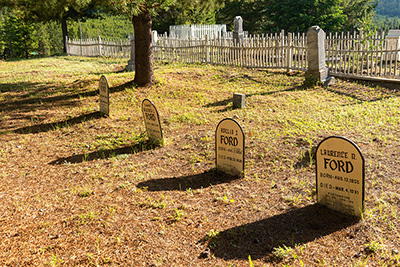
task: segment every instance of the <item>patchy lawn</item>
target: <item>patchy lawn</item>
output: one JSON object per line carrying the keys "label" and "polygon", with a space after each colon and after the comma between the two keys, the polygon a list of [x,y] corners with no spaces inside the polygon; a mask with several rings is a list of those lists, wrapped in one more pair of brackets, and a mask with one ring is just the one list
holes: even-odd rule
{"label": "patchy lawn", "polygon": [[[132,81],[133,73],[122,72],[127,60],[68,57],[54,57],[11,62],[0,62],[0,266],[118,266],[400,266],[400,163],[400,141],[399,134],[400,106],[398,85],[338,80],[332,88],[303,88],[303,73],[288,74],[284,72],[204,65],[158,64],[155,71],[157,84],[151,88],[136,88]],[[366,210],[361,221],[315,204],[315,165],[311,151],[321,140],[332,135],[341,135],[355,142],[364,154],[366,165]],[[215,171],[214,135],[218,121],[234,116],[243,128],[246,136],[245,173],[243,178],[233,178]],[[146,98],[152,100],[160,114],[165,140],[164,147],[152,147],[146,140],[140,103]],[[98,82],[102,73],[109,79],[111,96],[110,118],[99,115]],[[232,110],[232,93],[246,94],[246,108]]]}

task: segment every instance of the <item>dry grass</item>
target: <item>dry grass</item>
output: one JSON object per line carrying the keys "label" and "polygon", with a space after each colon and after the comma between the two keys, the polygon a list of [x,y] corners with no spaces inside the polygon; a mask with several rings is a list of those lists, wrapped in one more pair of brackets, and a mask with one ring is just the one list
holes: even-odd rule
{"label": "dry grass", "polygon": [[[56,57],[15,62],[0,62],[0,237],[0,266],[13,266],[251,266],[400,266],[400,246],[399,219],[400,198],[399,131],[400,107],[398,87],[390,84],[369,84],[341,81],[328,89],[317,87],[307,90],[301,86],[304,78],[300,72],[289,76],[285,72],[202,65],[159,64],[155,70],[158,83],[151,88],[134,88],[132,73],[121,72],[126,62],[112,59],[93,59],[70,57]],[[354,141],[361,149],[366,160],[366,210],[364,218],[357,220],[315,205],[315,168],[308,152],[319,142],[329,135],[342,135]],[[246,166],[244,178],[236,179],[214,172],[214,130],[219,121],[236,115],[246,134]],[[140,105],[144,98],[152,99],[159,111],[166,140],[164,147],[153,148],[146,141]],[[111,116],[106,118],[98,114],[98,81],[102,73],[106,75],[111,85]],[[232,110],[232,93],[246,93],[246,109]]]}

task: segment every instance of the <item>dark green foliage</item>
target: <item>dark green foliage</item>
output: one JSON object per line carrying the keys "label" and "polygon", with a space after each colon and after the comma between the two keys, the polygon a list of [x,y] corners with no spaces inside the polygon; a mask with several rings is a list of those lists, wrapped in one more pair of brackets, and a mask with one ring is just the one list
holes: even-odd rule
{"label": "dark green foliage", "polygon": [[[89,19],[81,22],[82,34],[83,39],[90,38],[97,38],[99,37],[107,39],[125,39],[133,35],[133,30],[132,21],[127,18],[127,17],[119,15],[112,16],[110,15],[105,15],[101,18],[93,19]],[[69,35],[68,37],[73,39],[80,38],[80,29],[79,22],[70,20],[68,24],[69,30]]]}
{"label": "dark green foliage", "polygon": [[36,37],[38,41],[38,46],[37,50],[41,56],[42,55],[47,56],[62,53],[63,49],[62,34],[61,29],[61,25],[55,22],[49,22],[45,23],[35,23],[36,33]]}
{"label": "dark green foliage", "polygon": [[373,22],[375,27],[376,27],[377,31],[382,32],[382,31],[387,33],[390,29],[400,29],[400,21],[399,17],[389,17],[378,15],[377,15]]}
{"label": "dark green foliage", "polygon": [[316,0],[298,1],[289,0],[284,1],[280,0],[274,0],[269,2],[268,9],[271,23],[266,27],[271,29],[280,28],[288,31],[297,32],[299,31],[304,32],[314,25],[317,25],[326,31],[337,31],[341,29],[346,19],[340,0],[334,0],[320,1]]}
{"label": "dark green foliage", "polygon": [[35,37],[35,28],[33,24],[27,22],[27,21],[23,16],[22,12],[11,12],[4,18],[3,26],[1,30],[1,35],[4,46],[8,51],[9,55],[18,58],[28,58],[34,52],[37,47],[37,40]]}
{"label": "dark green foliage", "polygon": [[1,10],[0,8],[0,54],[2,54],[4,50],[5,46],[5,39],[3,35],[4,34],[3,30],[2,30],[4,26],[5,16],[6,8],[2,8]]}
{"label": "dark green foliage", "polygon": [[39,23],[33,23],[30,19],[26,19],[22,12],[13,10],[7,8],[3,8],[0,13],[0,54],[3,54],[5,49],[10,52],[7,56],[7,58],[24,58],[36,55],[44,55],[46,56],[61,53],[63,48],[61,30],[61,26],[55,22]]}
{"label": "dark green foliage", "polygon": [[356,30],[364,29],[365,31],[373,29],[372,25],[373,19],[375,16],[375,9],[377,4],[375,0],[345,0],[343,5],[344,5],[343,11],[346,16],[345,26],[344,24],[343,30],[349,30],[358,29]]}
{"label": "dark green foliage", "polygon": [[270,25],[268,14],[267,6],[265,1],[241,0],[235,0],[231,1],[227,0],[223,8],[219,10],[216,14],[216,19],[217,23],[222,24],[226,24],[229,31],[233,31],[233,21],[236,16],[242,16],[244,23],[244,30],[245,30],[251,33],[266,33],[266,25]]}
{"label": "dark green foliage", "polygon": [[338,31],[365,28],[371,23],[371,19],[374,15],[374,11],[375,4],[374,0],[328,0],[324,1],[318,0],[263,0],[259,1],[253,0],[225,0],[225,6],[216,14],[217,23],[221,23],[228,24],[228,28],[232,29],[232,21],[235,16],[240,15],[244,21],[244,29],[252,33],[256,33],[277,32],[281,30],[296,32],[303,32],[308,30],[311,26],[318,25],[326,31]]}
{"label": "dark green foliage", "polygon": [[215,16],[218,9],[221,7],[222,3],[210,1],[211,2],[204,2],[203,4],[199,4],[195,1],[178,1],[175,5],[171,7],[167,10],[163,10],[158,13],[157,16],[153,17],[153,29],[161,33],[168,31],[170,25],[176,25],[199,24],[215,24],[216,20]]}

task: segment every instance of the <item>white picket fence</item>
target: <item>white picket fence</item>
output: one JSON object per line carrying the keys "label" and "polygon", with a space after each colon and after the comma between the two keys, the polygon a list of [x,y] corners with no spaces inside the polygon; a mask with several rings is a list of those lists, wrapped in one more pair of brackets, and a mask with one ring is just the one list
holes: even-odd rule
{"label": "white picket fence", "polygon": [[[247,36],[242,44],[234,42],[232,38],[223,37],[198,39],[183,39],[173,38],[165,34],[154,37],[153,48],[154,61],[170,62],[174,61],[188,63],[204,63],[256,68],[274,68],[307,71],[307,38],[305,34],[296,34],[290,33],[286,34],[283,32],[274,34]],[[391,46],[383,34],[379,34],[366,38],[362,33],[327,34],[325,45],[327,66],[332,74],[353,77],[367,76],[400,79],[400,71],[398,42]],[[129,58],[131,47],[129,40],[123,41],[106,41],[99,38],[94,40],[68,40],[67,52],[71,55],[119,57]]]}
{"label": "white picket fence", "polygon": [[189,40],[173,39],[166,36],[159,36],[157,41],[153,45],[153,55],[155,60],[160,61],[177,61],[187,63],[205,63],[256,68],[286,68],[302,70],[306,70],[307,65],[306,58],[306,43],[305,34],[293,36],[290,32],[287,36],[283,32],[280,34],[260,35],[250,36],[244,39],[243,44],[233,42],[232,38],[216,38],[209,40],[206,38],[203,40]]}
{"label": "white picket fence", "polygon": [[214,38],[223,37],[227,35],[226,25],[223,24],[207,25],[191,24],[193,25],[173,25],[169,26],[170,37],[181,39],[192,39],[190,40],[203,39],[206,35],[210,38]]}
{"label": "white picket fence", "polygon": [[363,36],[362,32],[358,33],[356,32],[352,34],[348,33],[334,34],[328,34],[326,41],[326,53],[327,65],[332,73],[344,76],[357,76],[380,77],[400,79],[399,57],[400,53],[398,40],[390,40],[386,38],[384,34],[376,34],[367,38]]}
{"label": "white picket fence", "polygon": [[77,39],[72,39],[74,40],[67,39],[67,54],[70,55],[82,56],[93,57],[102,56],[106,57],[125,58],[129,58],[131,54],[131,43],[129,39],[123,40],[113,40],[101,39],[100,37],[96,39],[87,39],[83,40]]}

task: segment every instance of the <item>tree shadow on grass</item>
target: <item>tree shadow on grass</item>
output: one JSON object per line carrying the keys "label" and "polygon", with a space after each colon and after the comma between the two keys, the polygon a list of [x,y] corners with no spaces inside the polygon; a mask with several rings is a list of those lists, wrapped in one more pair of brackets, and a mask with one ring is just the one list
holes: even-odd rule
{"label": "tree shadow on grass", "polygon": [[50,131],[59,128],[63,128],[82,123],[82,122],[96,119],[106,116],[104,115],[98,111],[99,112],[95,112],[88,114],[86,114],[73,118],[63,121],[51,123],[29,126],[13,130],[14,133],[24,134],[33,133],[37,133]]}
{"label": "tree shadow on grass", "polygon": [[185,191],[189,189],[197,189],[209,187],[211,185],[215,185],[230,182],[241,177],[237,176],[231,176],[227,174],[219,172],[215,169],[211,169],[211,170],[198,174],[179,177],[166,178],[160,179],[154,179],[142,182],[136,185],[137,187],[142,188],[147,188],[148,191]]}
{"label": "tree shadow on grass", "polygon": [[98,159],[104,159],[112,157],[117,157],[121,155],[132,154],[138,153],[144,151],[154,149],[159,146],[153,142],[155,141],[147,140],[133,145],[114,149],[102,150],[97,151],[85,154],[73,155],[69,157],[64,158],[60,158],[56,160],[49,163],[49,164],[54,165],[58,165],[62,164],[69,163],[73,164],[80,163],[87,161],[92,161]]}
{"label": "tree shadow on grass", "polygon": [[280,261],[273,253],[273,249],[285,246],[290,247],[305,244],[314,240],[328,235],[341,230],[358,223],[359,218],[343,214],[329,209],[317,204],[306,206],[306,207],[290,210],[282,214],[276,215],[262,220],[228,229],[211,238],[207,236],[199,242],[208,242],[209,250],[217,257],[230,260],[235,259],[247,260],[250,254],[252,259],[259,259],[263,258],[267,261]]}
{"label": "tree shadow on grass", "polygon": [[[366,97],[361,94],[362,93],[358,94],[355,92],[346,91],[342,91],[332,88],[327,87],[326,90],[337,95],[349,97],[359,102],[356,103],[368,102],[370,103],[382,101],[388,99],[395,97],[399,97],[400,95],[398,92],[394,93],[389,93],[383,92],[384,96],[374,97]],[[343,106],[347,106],[354,105],[355,103],[350,103],[352,104],[346,104]]]}
{"label": "tree shadow on grass", "polygon": [[[20,96],[18,100],[10,101],[0,102],[0,111],[25,110],[31,110],[37,107],[42,107],[47,104],[54,106],[55,102],[60,106],[66,106],[67,101],[83,98],[81,97],[91,97],[99,95],[99,90],[84,90],[77,92],[69,92],[64,94],[44,97],[38,95],[40,90],[33,92],[26,95]],[[109,93],[114,93],[122,91],[127,88],[136,86],[134,81],[129,81],[129,82],[113,87],[109,88]],[[33,87],[38,84],[32,83],[22,83],[15,86],[24,87]],[[74,83],[81,83],[85,82],[86,86],[94,81],[77,81]],[[60,90],[60,88],[54,88],[54,92]]]}

